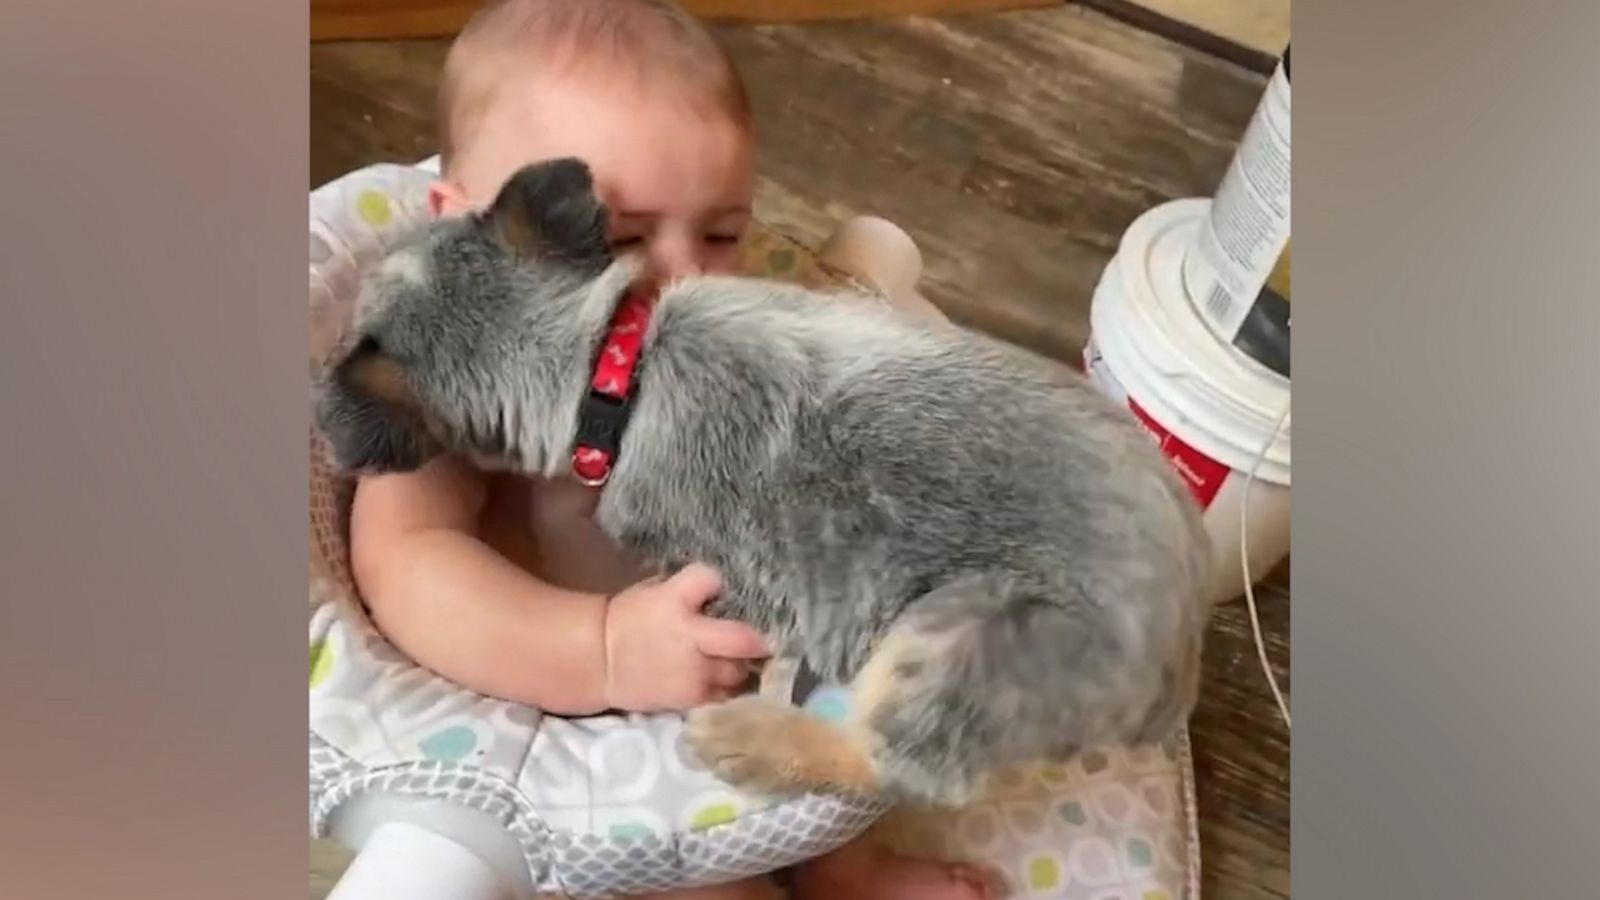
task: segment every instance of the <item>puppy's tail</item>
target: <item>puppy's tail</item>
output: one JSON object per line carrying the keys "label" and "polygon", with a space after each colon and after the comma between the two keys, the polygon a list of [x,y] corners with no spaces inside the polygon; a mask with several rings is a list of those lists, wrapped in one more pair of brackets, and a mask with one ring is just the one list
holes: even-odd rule
{"label": "puppy's tail", "polygon": [[1201,615],[1194,597],[1126,598],[1107,604],[1081,594],[1027,586],[1010,577],[980,574],[947,583],[913,604],[874,651],[853,684],[855,724],[865,732],[882,789],[895,798],[945,805],[965,804],[979,792],[986,773],[1023,763],[1064,760],[1094,745],[1155,742],[1172,734],[1186,720],[1198,694]]}

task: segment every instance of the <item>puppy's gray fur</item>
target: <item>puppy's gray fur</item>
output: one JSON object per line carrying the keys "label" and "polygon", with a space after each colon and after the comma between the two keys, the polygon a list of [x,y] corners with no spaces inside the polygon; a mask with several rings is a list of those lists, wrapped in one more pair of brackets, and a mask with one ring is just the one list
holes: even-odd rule
{"label": "puppy's gray fur", "polygon": [[[1195,700],[1209,551],[1195,505],[1139,425],[1074,373],[969,332],[930,328],[873,300],[817,296],[796,286],[708,276],[678,282],[662,291],[646,339],[631,423],[596,514],[603,529],[640,559],[665,571],[698,560],[715,566],[726,582],[714,614],[745,621],[769,635],[778,654],[804,658],[821,676],[849,684],[886,637],[897,637],[891,684],[860,715],[877,789],[900,798],[960,803],[997,767],[1071,753],[1093,744],[1158,740],[1183,723]],[[587,169],[575,160],[520,171],[485,214],[431,224],[366,279],[362,306],[375,310],[327,379],[318,417],[342,467],[363,472],[414,470],[447,449],[530,474],[558,477],[569,468],[580,401],[615,303],[637,274],[629,261],[613,259]]]}

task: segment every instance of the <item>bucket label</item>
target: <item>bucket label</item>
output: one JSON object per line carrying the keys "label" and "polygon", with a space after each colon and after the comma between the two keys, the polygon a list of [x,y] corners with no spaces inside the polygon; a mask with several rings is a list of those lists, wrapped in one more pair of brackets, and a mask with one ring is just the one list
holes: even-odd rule
{"label": "bucket label", "polygon": [[1137,402],[1129,398],[1127,405],[1155,442],[1188,487],[1202,509],[1207,509],[1217,496],[1231,469],[1225,464],[1213,459],[1179,439],[1147,413]]}
{"label": "bucket label", "polygon": [[1280,63],[1215,194],[1211,209],[1183,263],[1183,280],[1198,314],[1213,332],[1283,377],[1289,377],[1288,248],[1290,229],[1290,91],[1286,63]]}

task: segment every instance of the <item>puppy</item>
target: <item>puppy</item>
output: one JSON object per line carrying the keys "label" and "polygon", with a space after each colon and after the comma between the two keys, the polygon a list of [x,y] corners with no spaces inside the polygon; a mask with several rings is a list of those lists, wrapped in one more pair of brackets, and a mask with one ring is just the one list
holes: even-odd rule
{"label": "puppy", "polygon": [[[616,454],[598,500],[597,521],[625,550],[662,571],[700,560],[719,569],[726,585],[712,612],[762,629],[778,655],[802,659],[818,676],[851,689],[851,717],[837,725],[771,700],[747,697],[693,711],[687,728],[691,745],[714,771],[735,784],[771,792],[856,791],[933,805],[966,803],[997,768],[1066,757],[1094,744],[1155,742],[1181,726],[1195,702],[1209,551],[1196,506],[1135,420],[1070,371],[970,332],[930,328],[869,298],[820,296],[797,287],[746,279],[697,277],[664,287],[648,316],[624,419],[610,418]],[[440,452],[459,452],[485,465],[550,478],[572,470],[581,420],[595,417],[591,380],[617,308],[638,274],[608,246],[605,213],[583,163],[565,160],[526,167],[482,214],[431,223],[365,278],[361,308],[373,310],[324,380],[317,416],[341,468],[366,473],[416,470]]]}

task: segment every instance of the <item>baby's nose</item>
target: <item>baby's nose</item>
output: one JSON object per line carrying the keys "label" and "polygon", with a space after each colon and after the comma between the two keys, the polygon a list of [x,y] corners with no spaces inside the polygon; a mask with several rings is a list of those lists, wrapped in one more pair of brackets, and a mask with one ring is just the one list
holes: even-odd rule
{"label": "baby's nose", "polygon": [[702,268],[692,242],[678,239],[664,237],[652,243],[650,255],[650,276],[663,281],[667,281],[699,274]]}

